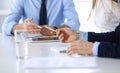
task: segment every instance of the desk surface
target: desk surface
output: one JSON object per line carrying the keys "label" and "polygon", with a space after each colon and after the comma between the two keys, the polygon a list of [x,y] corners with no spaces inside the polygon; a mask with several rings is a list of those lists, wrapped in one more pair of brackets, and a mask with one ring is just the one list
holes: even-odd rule
{"label": "desk surface", "polygon": [[[20,71],[25,69],[19,69],[18,65],[18,61],[22,61],[17,59],[16,58],[16,50],[14,37],[8,36],[3,36],[1,33],[0,35],[0,73],[81,73],[79,72],[86,73],[116,73],[120,72],[120,60],[118,59],[106,58],[90,57],[88,56],[80,57],[81,59],[84,58],[88,58],[88,60],[92,58],[93,59],[95,60],[96,66],[97,67],[87,68],[89,67],[84,67],[82,68],[83,67],[78,68],[74,69],[76,68],[70,69],[63,69],[65,68],[61,69],[36,69],[33,71],[34,70],[26,71]],[[47,47],[49,48],[49,46],[46,45],[50,43],[51,43],[50,41],[49,43],[45,44],[47,43],[41,43],[41,45],[45,45],[47,46],[43,46],[43,47]],[[59,42],[52,42],[55,45],[56,45],[56,43],[58,44]],[[88,62],[87,60],[86,62]],[[22,65],[21,63],[20,65]]]}

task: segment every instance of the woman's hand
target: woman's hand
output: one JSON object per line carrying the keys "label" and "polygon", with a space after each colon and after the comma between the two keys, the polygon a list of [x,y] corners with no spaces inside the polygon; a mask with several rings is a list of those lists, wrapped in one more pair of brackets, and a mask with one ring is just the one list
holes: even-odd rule
{"label": "woman's hand", "polygon": [[71,42],[76,40],[77,39],[77,35],[75,31],[70,29],[71,28],[66,28],[68,27],[64,28],[61,28],[56,30],[56,34],[61,42]]}
{"label": "woman's hand", "polygon": [[69,55],[73,55],[71,54],[77,53],[81,55],[92,55],[93,53],[92,54],[93,43],[81,40],[77,40],[77,41],[72,42],[68,48],[67,53]]}

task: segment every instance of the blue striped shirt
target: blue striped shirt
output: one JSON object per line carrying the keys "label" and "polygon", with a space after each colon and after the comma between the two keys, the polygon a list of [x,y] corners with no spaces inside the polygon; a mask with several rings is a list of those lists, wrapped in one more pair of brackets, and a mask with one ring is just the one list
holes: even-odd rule
{"label": "blue striped shirt", "polygon": [[[73,1],[74,0],[47,0],[47,15],[48,25],[51,26],[59,26],[65,24],[75,30],[78,30],[80,25],[79,23],[79,19],[76,11],[75,8]],[[19,20],[22,19],[23,23],[25,19],[28,18],[33,18],[33,23],[34,23],[38,24],[39,20],[39,13],[41,5],[41,0],[15,0],[15,2],[13,4],[9,14],[6,17],[2,27],[2,33],[4,33],[6,35],[11,35],[11,31],[14,25],[19,23]],[[66,23],[65,20],[65,19],[67,19]]]}

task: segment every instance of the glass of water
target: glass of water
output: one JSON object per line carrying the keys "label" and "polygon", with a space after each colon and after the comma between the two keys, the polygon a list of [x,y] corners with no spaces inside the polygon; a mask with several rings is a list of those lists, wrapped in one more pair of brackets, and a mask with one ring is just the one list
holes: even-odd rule
{"label": "glass of water", "polygon": [[27,30],[15,30],[15,42],[25,42],[27,40],[28,34]]}
{"label": "glass of water", "polygon": [[28,36],[28,34],[27,30],[15,30],[15,37],[16,51],[16,58],[20,59],[24,59],[25,57],[25,52],[27,51],[25,51],[27,48],[27,43],[29,39]]}

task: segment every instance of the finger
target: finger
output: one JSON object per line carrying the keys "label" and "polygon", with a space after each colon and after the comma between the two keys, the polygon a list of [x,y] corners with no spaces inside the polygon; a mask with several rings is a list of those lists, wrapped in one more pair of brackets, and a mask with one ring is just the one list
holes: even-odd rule
{"label": "finger", "polygon": [[57,36],[60,32],[60,31],[61,30],[57,29],[55,31]]}
{"label": "finger", "polygon": [[64,42],[64,37],[58,39],[60,40],[60,41],[64,43],[65,41]]}
{"label": "finger", "polygon": [[30,29],[29,33],[32,34],[38,34],[40,32],[32,31]]}
{"label": "finger", "polygon": [[32,24],[29,22],[24,22],[23,25],[25,29],[28,29]]}
{"label": "finger", "polygon": [[36,34],[40,33],[40,29],[32,29],[27,31],[32,34]]}
{"label": "finger", "polygon": [[40,32],[42,35],[46,35],[50,34],[50,32],[45,30],[46,29],[41,29]]}
{"label": "finger", "polygon": [[69,48],[68,46],[67,52],[72,51],[70,50],[75,50],[76,49],[75,46],[70,46]]}
{"label": "finger", "polygon": [[28,18],[24,21],[26,22],[30,22],[34,19],[32,18]]}
{"label": "finger", "polygon": [[58,39],[64,38],[63,35],[63,33],[58,36],[60,38]]}
{"label": "finger", "polygon": [[27,25],[25,26],[30,25],[34,25],[31,27],[34,27],[35,25],[36,29],[38,25],[34,23],[30,22],[34,19],[30,18],[27,18],[24,23],[24,25]]}
{"label": "finger", "polygon": [[71,54],[77,53],[73,50],[69,50],[71,51],[67,52],[68,55],[73,55]]}
{"label": "finger", "polygon": [[26,27],[28,30],[32,30],[37,28],[37,26],[35,25],[26,25]]}
{"label": "finger", "polygon": [[58,29],[56,31],[56,35],[59,37],[62,33],[62,31]]}
{"label": "finger", "polygon": [[57,33],[55,31],[51,31],[50,33],[55,35]]}
{"label": "finger", "polygon": [[[87,53],[85,52],[80,49],[71,49],[66,51],[68,52],[66,53],[71,54],[76,53],[82,55],[83,55]],[[71,51],[72,51],[72,52],[71,53]]]}
{"label": "finger", "polygon": [[40,32],[40,30],[38,29],[33,30],[34,32],[34,34],[39,34]]}
{"label": "finger", "polygon": [[62,36],[64,35],[62,34],[58,37],[61,42],[68,42],[66,40],[68,39]]}

